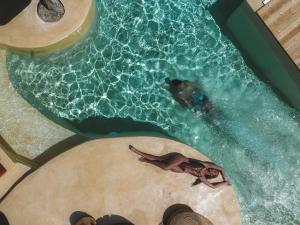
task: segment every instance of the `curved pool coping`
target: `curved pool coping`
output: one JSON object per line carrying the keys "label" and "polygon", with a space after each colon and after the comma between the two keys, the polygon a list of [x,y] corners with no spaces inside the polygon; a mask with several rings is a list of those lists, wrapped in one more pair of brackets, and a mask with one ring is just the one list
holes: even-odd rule
{"label": "curved pool coping", "polygon": [[73,135],[74,133],[62,127],[48,119],[30,104],[21,96],[19,95],[10,82],[6,64],[6,51],[0,49],[0,119],[0,135],[14,152],[29,159],[32,159],[43,153],[44,151],[57,143]]}
{"label": "curved pool coping", "polygon": [[23,51],[46,52],[59,50],[68,47],[76,42],[85,35],[93,23],[96,13],[94,0],[87,0],[83,1],[79,0],[63,0],[62,2],[65,8],[65,15],[59,22],[53,23],[45,23],[37,16],[37,8],[38,0],[33,0],[30,5],[26,8],[9,23],[3,26],[0,26],[0,48],[8,49],[18,51]]}
{"label": "curved pool coping", "polygon": [[[13,190],[0,204],[0,208],[6,215],[11,225],[24,224],[60,224],[65,225],[69,224],[69,217],[73,211],[84,211],[97,218],[106,215],[119,215],[126,218],[134,224],[154,225],[160,223],[165,210],[172,205],[179,203],[189,205],[192,209],[208,218],[216,225],[241,225],[241,217],[240,208],[232,185],[212,189],[202,184],[194,187],[190,187],[195,178],[189,175],[165,171],[151,165],[143,163],[138,160],[139,156],[133,153],[127,148],[130,143],[146,152],[158,155],[176,151],[193,158],[208,160],[206,156],[189,146],[179,142],[164,138],[140,136],[135,137],[111,138],[99,139],[81,144],[59,155],[28,176],[20,183]],[[21,215],[17,209],[23,210]]]}

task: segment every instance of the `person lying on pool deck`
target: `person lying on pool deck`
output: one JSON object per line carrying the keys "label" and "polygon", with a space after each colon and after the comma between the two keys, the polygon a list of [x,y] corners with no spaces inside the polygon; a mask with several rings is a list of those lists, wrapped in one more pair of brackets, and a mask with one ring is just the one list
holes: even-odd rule
{"label": "person lying on pool deck", "polygon": [[[156,166],[164,170],[169,170],[173,172],[180,173],[188,173],[198,178],[195,181],[192,186],[202,183],[212,188],[216,188],[223,185],[231,185],[227,177],[224,173],[224,169],[211,162],[203,161],[185,157],[185,156],[179,153],[174,152],[166,154],[161,156],[157,156],[142,152],[137,149],[131,145],[129,145],[129,149],[135,153],[141,156],[140,161],[148,163]],[[220,173],[224,181],[218,182],[214,182],[212,183],[207,180],[211,179],[216,178]]]}
{"label": "person lying on pool deck", "polygon": [[170,85],[170,90],[174,97],[179,103],[185,107],[189,108],[191,111],[197,114],[207,114],[212,108],[212,104],[204,93],[200,86],[194,82],[193,82],[186,80],[177,80],[179,79],[169,80],[167,78],[166,82]]}

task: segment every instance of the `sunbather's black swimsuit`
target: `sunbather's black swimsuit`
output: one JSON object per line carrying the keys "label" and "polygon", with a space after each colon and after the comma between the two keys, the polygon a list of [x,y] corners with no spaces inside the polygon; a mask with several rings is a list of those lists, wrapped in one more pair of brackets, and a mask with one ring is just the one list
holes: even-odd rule
{"label": "sunbather's black swimsuit", "polygon": [[202,171],[205,167],[205,166],[197,161],[196,163],[193,159],[189,159],[189,161],[188,162],[184,162],[179,165],[180,168],[184,171],[186,170],[184,169],[188,166],[193,167],[193,168],[197,174],[199,174],[200,177],[201,175],[201,169]]}
{"label": "sunbather's black swimsuit", "polygon": [[[191,158],[190,157],[188,162],[184,162],[179,165],[180,168],[184,171],[186,170],[184,169],[188,166],[192,167],[194,171],[194,173],[188,173],[190,174],[197,177],[202,177],[203,175],[202,170],[206,167],[203,164],[197,160],[195,160]],[[207,178],[205,179],[210,179],[218,177],[218,175],[204,175]]]}

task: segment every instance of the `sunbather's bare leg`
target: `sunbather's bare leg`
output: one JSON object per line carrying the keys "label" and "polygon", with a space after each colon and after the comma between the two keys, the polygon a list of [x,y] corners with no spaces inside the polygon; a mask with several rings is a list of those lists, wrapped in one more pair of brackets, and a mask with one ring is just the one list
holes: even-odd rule
{"label": "sunbather's bare leg", "polygon": [[173,164],[172,164],[168,162],[168,164],[166,164],[162,161],[149,160],[144,158],[142,161],[156,166],[164,170],[170,170],[174,172],[180,173],[185,172],[179,167],[178,163],[180,162],[173,162]]}
{"label": "sunbather's bare leg", "polygon": [[174,153],[169,153],[165,155],[158,157],[161,159],[159,160],[148,159],[145,157],[141,157],[139,160],[143,162],[149,163],[153,165],[157,166],[162,169],[166,170],[170,170],[174,172],[178,172],[180,173],[184,172],[183,169],[180,168],[180,164],[181,164],[184,162],[188,162],[188,160],[186,157],[179,153],[173,152]]}
{"label": "sunbather's bare leg", "polygon": [[129,149],[139,155],[149,160],[155,160],[159,161],[162,160],[161,156],[157,156],[146,153],[143,152],[137,149],[131,145],[129,145]]}
{"label": "sunbather's bare leg", "polygon": [[144,161],[143,158],[150,160],[163,161],[167,161],[176,159],[179,160],[184,161],[188,161],[188,158],[187,158],[183,155],[179,153],[175,152],[169,153],[161,156],[157,156],[143,152],[135,148],[134,146],[130,145],[129,144],[129,149],[139,155],[142,156],[139,160],[142,161]]}

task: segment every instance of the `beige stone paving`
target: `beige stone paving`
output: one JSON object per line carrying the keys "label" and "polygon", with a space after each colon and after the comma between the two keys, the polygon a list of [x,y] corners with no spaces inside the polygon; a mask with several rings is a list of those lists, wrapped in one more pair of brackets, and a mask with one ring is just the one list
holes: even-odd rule
{"label": "beige stone paving", "polygon": [[7,73],[5,57],[5,51],[0,49],[0,134],[17,153],[28,158],[32,159],[42,153],[51,146],[74,134],[54,123],[45,117],[22,98],[16,91],[11,84]]}
{"label": "beige stone paving", "polygon": [[100,139],[82,144],[58,156],[30,175],[17,186],[0,205],[0,210],[6,214],[11,225],[52,225],[56,224],[63,225],[69,225],[69,217],[72,212],[79,210],[87,212],[96,218],[106,215],[116,214],[125,217],[136,225],[158,225],[166,208],[177,203],[187,204],[197,212],[208,218],[216,225],[241,225],[240,209],[232,186],[224,186],[217,189],[212,189],[202,184],[194,187],[190,187],[195,178],[187,174],[180,174],[164,171],[156,167],[138,161],[138,156],[128,150],[128,145],[132,144],[136,147],[146,152],[158,155],[176,151],[190,157],[207,160],[207,158],[189,146],[167,139],[152,137],[128,137],[121,138]]}
{"label": "beige stone paving", "polygon": [[[61,0],[65,8],[65,15],[59,22],[53,23],[45,23],[37,16],[37,8],[38,0],[32,0],[31,4],[26,8],[10,22],[4,26],[0,26],[0,45],[5,46],[26,49],[42,48],[56,44],[64,39],[69,38],[71,34],[81,36],[83,31],[87,31],[86,27],[91,24],[92,19],[91,19],[93,0]],[[87,23],[87,19],[89,20],[85,27],[82,27],[83,24]],[[76,39],[73,35],[72,39]]]}

